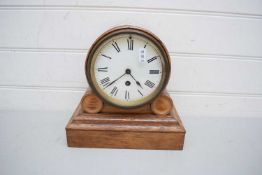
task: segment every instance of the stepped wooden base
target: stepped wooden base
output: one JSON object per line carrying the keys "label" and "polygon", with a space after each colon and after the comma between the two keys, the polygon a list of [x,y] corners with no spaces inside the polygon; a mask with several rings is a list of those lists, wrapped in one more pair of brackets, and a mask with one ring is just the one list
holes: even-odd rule
{"label": "stepped wooden base", "polygon": [[157,149],[178,150],[182,150],[183,148],[185,134],[185,130],[174,106],[170,114],[163,116],[152,114],[116,114],[108,113],[88,114],[83,112],[80,105],[79,105],[66,127],[67,141],[69,147],[80,147],[103,148],[120,148],[143,149]]}

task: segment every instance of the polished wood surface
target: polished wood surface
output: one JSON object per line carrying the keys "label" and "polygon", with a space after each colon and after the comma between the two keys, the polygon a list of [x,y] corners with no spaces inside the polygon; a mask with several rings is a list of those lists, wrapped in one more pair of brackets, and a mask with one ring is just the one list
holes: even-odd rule
{"label": "polished wood surface", "polygon": [[87,113],[91,113],[91,114],[100,112],[101,111],[103,107],[103,103],[101,99],[90,91],[87,91],[85,95],[83,97],[81,101],[81,105],[83,110]]}
{"label": "polished wood surface", "polygon": [[[112,113],[108,112],[102,112],[95,114],[86,113],[82,108],[82,105],[79,105],[73,115],[66,127],[67,141],[69,147],[82,147],[105,148],[121,148],[144,149],[158,149],[179,150],[183,149],[185,133],[185,129],[177,113],[174,104],[170,113],[166,115],[157,115],[153,113],[116,113],[112,109]],[[148,109],[151,109],[149,105]]]}
{"label": "polished wood surface", "polygon": [[154,114],[165,115],[169,114],[171,111],[173,106],[173,102],[171,98],[167,92],[165,91],[161,93],[151,104],[151,109]]}
{"label": "polished wood surface", "polygon": [[81,106],[83,111],[87,113],[91,113],[92,114],[102,112],[100,113],[105,113],[126,114],[153,114],[166,115],[170,113],[173,106],[173,102],[171,98],[166,91],[163,91],[152,103],[146,104],[140,107],[129,109],[124,109],[113,106],[107,103],[103,103],[102,101],[92,90],[88,89],[83,97],[81,101]]}

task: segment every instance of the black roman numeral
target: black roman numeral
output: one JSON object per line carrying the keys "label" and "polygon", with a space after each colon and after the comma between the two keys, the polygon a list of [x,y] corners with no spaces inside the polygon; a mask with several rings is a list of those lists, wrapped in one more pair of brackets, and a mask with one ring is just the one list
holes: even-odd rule
{"label": "black roman numeral", "polygon": [[141,96],[143,96],[142,92],[139,90],[137,90]]}
{"label": "black roman numeral", "polygon": [[129,91],[126,90],[125,93],[125,100],[127,100],[127,102],[130,98]]}
{"label": "black roman numeral", "polygon": [[110,93],[112,95],[116,96],[118,92],[118,90],[116,86],[114,86],[114,87]]}
{"label": "black roman numeral", "polygon": [[149,74],[159,74],[161,72],[158,70],[149,70]]}
{"label": "black roman numeral", "polygon": [[144,84],[150,88],[153,88],[155,84],[152,82],[148,80],[144,83]]}
{"label": "black roman numeral", "polygon": [[116,50],[118,52],[120,52],[120,49],[118,45],[114,40],[112,44],[113,46]]}
{"label": "black roman numeral", "polygon": [[130,37],[131,38],[127,39],[128,46],[128,50],[133,50],[133,48],[134,40]]}
{"label": "black roman numeral", "polygon": [[108,85],[110,81],[110,79],[111,78],[107,77],[101,80],[100,81],[100,82],[103,86],[104,87]]}
{"label": "black roman numeral", "polygon": [[113,59],[111,57],[103,54],[100,54],[104,57],[106,58]]}
{"label": "black roman numeral", "polygon": [[102,67],[104,68],[99,68],[97,69],[99,73],[100,72],[108,72],[108,67]]}
{"label": "black roman numeral", "polygon": [[145,49],[146,47],[148,43],[147,42],[144,46]]}
{"label": "black roman numeral", "polygon": [[155,56],[153,57],[146,61],[149,63],[157,59],[159,56]]}

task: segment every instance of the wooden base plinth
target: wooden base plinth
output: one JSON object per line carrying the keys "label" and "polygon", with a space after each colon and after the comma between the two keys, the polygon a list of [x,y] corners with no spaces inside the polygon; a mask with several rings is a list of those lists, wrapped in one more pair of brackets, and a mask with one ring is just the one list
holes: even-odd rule
{"label": "wooden base plinth", "polygon": [[174,107],[173,108],[170,114],[164,116],[152,114],[118,114],[106,113],[90,114],[84,113],[80,105],[79,105],[73,115],[66,127],[67,141],[69,147],[79,147],[102,148],[119,148],[142,149],[153,149],[176,150],[182,150],[185,136],[185,129]]}

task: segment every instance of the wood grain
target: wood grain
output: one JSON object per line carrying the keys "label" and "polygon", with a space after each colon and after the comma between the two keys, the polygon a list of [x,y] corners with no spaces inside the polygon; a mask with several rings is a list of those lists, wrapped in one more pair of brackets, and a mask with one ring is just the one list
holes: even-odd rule
{"label": "wood grain", "polygon": [[69,147],[84,147],[107,148],[122,148],[145,149],[174,149],[179,150],[183,149],[185,133],[185,129],[174,107],[169,115],[163,116],[151,114],[120,114],[108,113],[90,114],[84,113],[80,105],[79,105],[66,127],[67,141]]}
{"label": "wood grain", "polygon": [[68,139],[68,147],[79,147],[102,148],[114,148],[137,149],[151,149],[182,150],[183,148],[184,137],[184,133],[176,133],[178,134],[170,133],[161,133],[151,132],[153,133],[145,132],[127,132],[105,131],[107,132],[99,131],[87,131],[79,130],[75,131],[69,130],[67,131]]}
{"label": "wood grain", "polygon": [[103,103],[102,99],[95,94],[92,90],[88,89],[85,94],[82,98],[81,102],[80,102],[82,110],[86,113],[90,113],[93,114],[101,112],[102,113],[126,114],[152,114],[152,113],[161,115],[165,115],[170,113],[173,106],[173,102],[171,97],[169,95],[165,89],[156,99],[154,99],[152,103],[149,103],[144,105],[140,107],[129,109],[125,109],[117,107],[115,107],[109,104],[105,103]]}
{"label": "wood grain", "polygon": [[166,115],[170,113],[172,109],[173,105],[173,103],[172,99],[169,95],[166,90],[162,92],[151,104],[151,109],[154,114],[162,115]]}
{"label": "wood grain", "polygon": [[81,103],[80,103],[82,107],[83,111],[85,111],[87,113],[93,113],[91,114],[97,113],[101,111],[103,107],[103,103],[101,99],[94,94],[92,93],[86,93],[82,98]]}
{"label": "wood grain", "polygon": [[123,109],[115,107],[109,104],[104,104],[103,108],[102,108],[101,112],[106,113],[120,113],[124,114],[133,113],[137,113],[141,114],[152,113],[151,109],[150,104],[143,105],[142,107],[138,107],[133,109]]}

